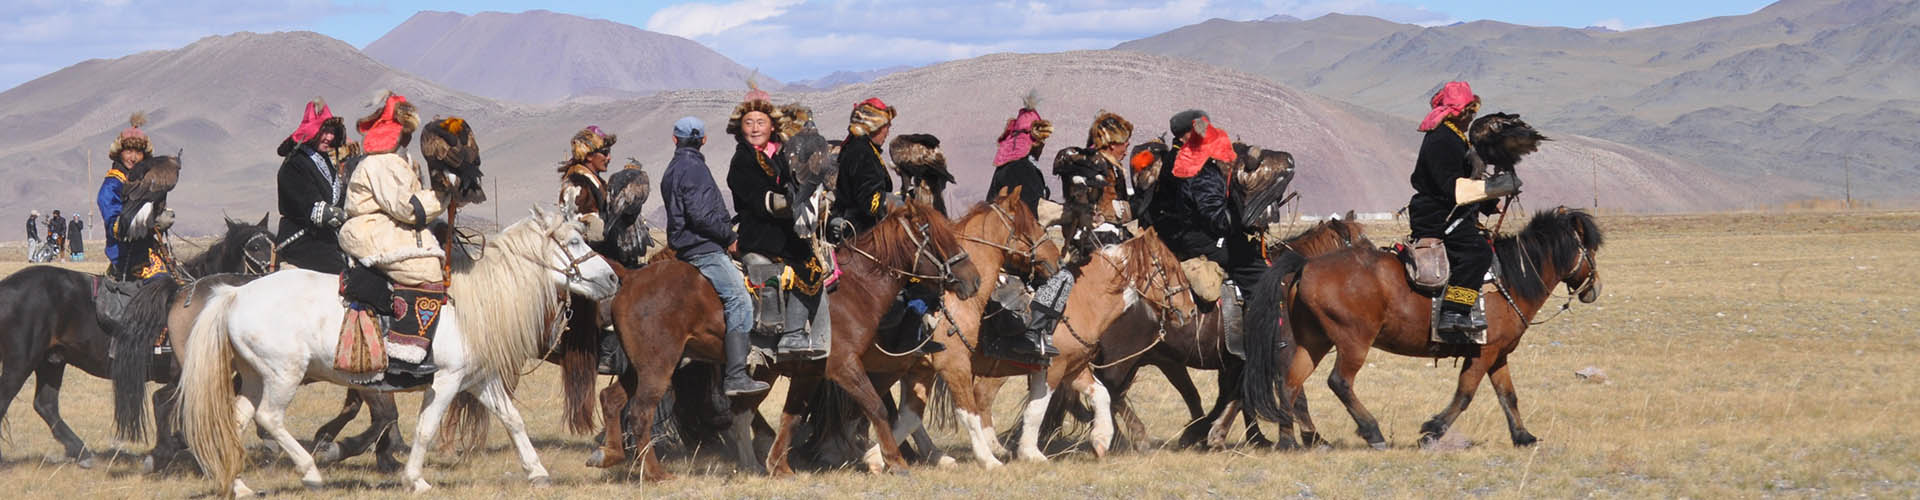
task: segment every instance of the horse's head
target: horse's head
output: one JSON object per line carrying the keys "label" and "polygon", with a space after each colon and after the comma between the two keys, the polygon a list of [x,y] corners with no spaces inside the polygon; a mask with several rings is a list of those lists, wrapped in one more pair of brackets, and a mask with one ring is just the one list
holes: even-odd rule
{"label": "horse's head", "polygon": [[547,243],[544,247],[547,251],[537,260],[548,269],[550,277],[556,285],[565,287],[573,293],[599,300],[611,297],[619,290],[619,278],[612,266],[588,245],[586,222],[566,217],[564,213],[558,212],[549,213],[536,207],[530,220],[544,237]]}
{"label": "horse's head", "polygon": [[1573,294],[1588,304],[1599,298],[1600,284],[1596,256],[1605,239],[1594,217],[1585,211],[1560,207],[1555,209],[1537,212],[1518,234],[1503,236],[1496,240],[1496,250],[1500,257],[1500,273],[1516,294],[1527,299],[1545,299],[1555,282],[1546,280],[1550,273]]}
{"label": "horse's head", "polygon": [[856,248],[864,246],[877,262],[895,272],[917,279],[937,279],[942,287],[962,299],[970,298],[979,290],[980,276],[965,250],[960,246],[958,234],[949,221],[930,205],[910,200],[897,207],[863,238],[855,242]]}
{"label": "horse's head", "polygon": [[1604,241],[1604,236],[1594,217],[1585,211],[1568,209],[1564,206],[1556,209],[1556,214],[1563,218],[1574,241],[1578,256],[1573,263],[1573,268],[1565,272],[1562,281],[1570,293],[1576,295],[1582,303],[1592,303],[1598,300],[1601,289],[1601,282],[1597,267],[1596,253]]}
{"label": "horse's head", "polygon": [[1043,277],[1049,276],[1058,271],[1061,254],[1060,246],[1046,235],[1045,228],[1039,224],[1035,215],[1021,200],[1022,185],[1002,190],[992,202],[978,205],[964,218],[972,224],[964,224],[968,239],[997,248],[1004,254],[1000,271],[1019,276],[1036,275]]}
{"label": "horse's head", "polygon": [[1349,247],[1370,248],[1374,246],[1365,233],[1364,225],[1352,220],[1352,211],[1344,218],[1333,218],[1319,223],[1293,236],[1287,238],[1276,245],[1277,251],[1292,251],[1306,257],[1313,257]]}
{"label": "horse's head", "polygon": [[188,272],[198,275],[226,272],[238,272],[256,275],[270,273],[277,260],[278,245],[271,230],[266,226],[271,214],[265,214],[257,223],[229,218],[225,220],[226,231],[220,242],[214,247],[210,247],[206,258],[218,260],[204,261],[199,257],[188,263],[202,263]]}
{"label": "horse's head", "polygon": [[1107,255],[1106,259],[1117,264],[1123,279],[1117,280],[1115,293],[1130,293],[1150,306],[1155,314],[1173,326],[1183,326],[1196,315],[1197,307],[1193,297],[1191,285],[1180,265],[1180,259],[1161,241],[1154,228],[1147,228],[1142,233],[1119,245],[1103,250]]}

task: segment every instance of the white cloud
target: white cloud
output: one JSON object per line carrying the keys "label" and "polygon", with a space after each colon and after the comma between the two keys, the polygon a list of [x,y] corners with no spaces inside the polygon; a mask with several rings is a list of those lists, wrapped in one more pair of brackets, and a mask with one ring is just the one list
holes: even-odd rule
{"label": "white cloud", "polygon": [[1627,31],[1657,26],[1657,23],[1650,23],[1629,25],[1623,20],[1619,18],[1609,18],[1595,21],[1589,25],[1596,26],[1605,28],[1616,31]]}
{"label": "white cloud", "polygon": [[656,11],[647,21],[645,28],[653,31],[691,38],[721,33],[745,24],[781,15],[790,7],[801,4],[804,0],[743,0],[724,4],[690,3],[673,5]]}

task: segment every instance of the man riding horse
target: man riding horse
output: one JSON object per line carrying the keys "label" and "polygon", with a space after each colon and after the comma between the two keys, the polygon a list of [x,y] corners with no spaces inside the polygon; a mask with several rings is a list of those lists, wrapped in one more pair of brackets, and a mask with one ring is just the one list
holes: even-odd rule
{"label": "man riding horse", "polygon": [[[594,125],[578,131],[569,141],[567,159],[560,162],[556,170],[560,175],[561,185],[558,202],[563,212],[571,218],[593,214],[606,221],[608,204],[607,185],[601,174],[607,171],[611,156],[611,149],[617,142],[617,136]],[[601,328],[598,304],[591,301],[577,300],[571,304],[572,315],[567,326],[570,334],[586,334],[598,340],[599,349],[598,372],[602,374],[616,374],[623,370],[625,362],[621,357],[618,337]],[[618,248],[602,237],[589,231],[590,242],[599,254],[620,261],[626,261]]]}
{"label": "man riding horse", "polygon": [[[341,248],[362,267],[349,272],[344,286],[360,305],[398,318],[387,329],[385,347],[388,357],[388,371],[426,377],[437,369],[428,358],[430,353],[431,315],[446,303],[446,277],[442,261],[446,254],[428,224],[447,210],[450,194],[422,185],[420,169],[403,154],[420,122],[414,107],[404,96],[388,92],[374,112],[356,123],[367,155],[359,162],[349,181],[346,196],[346,220],[340,231]],[[355,283],[380,282],[356,277],[358,270],[370,268],[386,282],[373,285],[378,291],[367,292]],[[391,285],[390,311],[382,311],[381,297]],[[401,312],[409,307],[417,311]]]}
{"label": "man riding horse", "polygon": [[738,236],[730,225],[730,217],[701,150],[707,136],[704,122],[690,115],[675,122],[673,129],[675,152],[662,179],[661,192],[666,211],[668,243],[680,259],[696,267],[711,284],[722,299],[726,332],[723,339],[725,363],[724,392],[730,396],[752,394],[768,391],[770,385],[747,376],[746,358],[751,348],[749,335],[753,322],[753,304],[740,273],[728,255],[739,251]]}
{"label": "man riding horse", "polygon": [[[771,103],[769,94],[754,87],[730,115],[725,131],[737,139],[726,177],[738,226],[738,252],[762,301],[756,308],[762,318],[777,316],[774,320],[757,322],[778,325],[780,339],[776,347],[777,356],[816,359],[827,353],[830,328],[825,280],[828,272],[814,256],[811,244],[798,233],[792,205],[797,186],[787,156],[779,153],[787,138],[781,132],[789,117]],[[769,313],[768,309],[790,312],[786,314]],[[728,359],[733,357],[729,343]]]}
{"label": "man riding horse", "polygon": [[1482,103],[1467,82],[1448,82],[1431,100],[1432,109],[1417,129],[1425,134],[1410,181],[1415,191],[1407,207],[1412,237],[1416,240],[1434,238],[1444,243],[1449,273],[1436,329],[1443,333],[1462,333],[1485,330],[1485,318],[1470,314],[1477,306],[1486,274],[1494,262],[1487,231],[1479,223],[1479,215],[1499,213],[1498,197],[1518,193],[1518,180],[1510,174],[1489,179],[1483,162],[1474,161],[1467,131]]}
{"label": "man riding horse", "polygon": [[[1182,260],[1196,291],[1209,301],[1216,300],[1223,309],[1226,330],[1233,336],[1240,330],[1242,289],[1251,288],[1268,267],[1260,241],[1241,218],[1240,201],[1230,191],[1237,154],[1228,133],[1214,125],[1207,113],[1201,110],[1188,110],[1174,115],[1169,124],[1175,142],[1165,155],[1174,167],[1163,171],[1155,186],[1149,211],[1152,225],[1171,251]],[[1217,288],[1207,286],[1211,283],[1219,283]]]}
{"label": "man riding horse", "polygon": [[338,230],[347,221],[344,207],[346,182],[333,159],[333,152],[342,146],[345,136],[343,121],[334,115],[323,100],[317,98],[308,103],[299,126],[277,149],[284,159],[277,174],[278,206],[281,215],[278,236],[282,266],[335,274],[345,271],[347,264],[345,255],[340,248]]}
{"label": "man riding horse", "polygon": [[[873,228],[888,212],[897,199],[893,193],[893,183],[879,151],[891,132],[891,125],[898,111],[878,98],[869,98],[855,105],[850,115],[847,139],[843,141],[838,160],[838,175],[829,233],[839,242],[851,241],[855,236]],[[944,350],[944,346],[931,338],[921,318],[938,304],[938,296],[915,296],[924,292],[923,287],[908,287],[899,299],[900,306],[893,309],[882,322],[883,328],[893,326],[893,334],[889,335],[890,343],[899,348],[917,348],[920,352],[930,354]]]}
{"label": "man riding horse", "polygon": [[[163,172],[170,167],[148,162],[152,151],[148,136],[139,128],[147,122],[144,113],[135,113],[129,120],[129,127],[123,130],[110,145],[109,156],[112,163],[97,193],[96,202],[106,226],[106,253],[110,261],[109,275],[112,279],[127,281],[144,279],[169,272],[167,249],[158,239],[173,224],[173,213],[165,208],[165,190],[145,190],[145,199],[130,199],[128,189],[132,184],[141,182],[157,167],[164,171],[155,178],[177,174],[178,162],[171,163],[171,172]],[[174,179],[164,179],[164,187],[170,190]]]}

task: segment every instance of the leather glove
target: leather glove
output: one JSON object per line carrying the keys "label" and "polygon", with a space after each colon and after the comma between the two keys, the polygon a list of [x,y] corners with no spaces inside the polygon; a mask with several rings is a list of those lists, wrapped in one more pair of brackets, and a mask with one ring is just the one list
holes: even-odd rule
{"label": "leather glove", "polygon": [[856,234],[856,230],[853,224],[849,221],[843,218],[836,217],[829,220],[827,230],[827,237],[829,242],[836,245],[847,241],[853,238]]}
{"label": "leather glove", "polygon": [[1502,172],[1493,175],[1487,181],[1486,192],[1489,197],[1498,198],[1519,194],[1522,183],[1515,173],[1507,172]]}
{"label": "leather glove", "polygon": [[425,210],[422,202],[416,195],[409,200],[413,210],[414,222],[413,226],[416,228],[425,228],[427,223]]}
{"label": "leather glove", "polygon": [[344,210],[339,207],[323,202],[315,202],[308,218],[315,224],[321,227],[332,228],[337,228],[344,224],[346,218]]}
{"label": "leather glove", "polygon": [[779,193],[769,192],[766,194],[765,205],[769,212],[774,215],[780,217],[791,217],[791,209],[787,197]]}
{"label": "leather glove", "polygon": [[155,231],[159,233],[167,232],[173,225],[175,221],[175,214],[173,210],[167,209],[155,218],[154,227]]}

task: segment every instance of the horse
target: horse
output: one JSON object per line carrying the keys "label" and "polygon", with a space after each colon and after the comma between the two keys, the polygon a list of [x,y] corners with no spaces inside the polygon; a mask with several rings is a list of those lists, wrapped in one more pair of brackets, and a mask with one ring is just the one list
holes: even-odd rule
{"label": "horse", "polygon": [[[290,456],[306,487],[317,488],[323,484],[314,460],[282,426],[283,412],[303,380],[311,379],[357,388],[350,376],[332,369],[345,309],[337,293],[337,276],[290,269],[238,286],[217,286],[186,340],[182,381],[181,416],[191,451],[204,470],[228,495],[252,494],[238,476],[246,456],[238,432],[249,418],[268,430],[280,448]],[[509,430],[528,478],[537,486],[550,483],[509,394],[525,361],[540,356],[545,325],[561,305],[560,295],[571,292],[597,298],[610,295],[619,287],[615,271],[587,247],[582,223],[535,209],[532,217],[509,226],[486,243],[485,258],[452,265],[449,303],[441,309],[431,358],[440,366],[430,385],[403,477],[416,493],[431,489],[420,473],[448,404],[461,392],[473,393]],[[239,373],[238,398],[232,375]]]}
{"label": "horse", "polygon": [[[1488,325],[1485,345],[1453,345],[1430,342],[1432,299],[1413,291],[1401,260],[1391,252],[1370,248],[1351,248],[1274,267],[1264,276],[1256,297],[1275,298],[1264,307],[1253,307],[1247,324],[1287,341],[1280,357],[1290,368],[1272,382],[1279,385],[1277,400],[1269,396],[1274,385],[1255,384],[1246,403],[1251,409],[1264,405],[1291,405],[1292,417],[1300,423],[1302,443],[1310,446],[1319,441],[1301,387],[1330,349],[1339,351],[1327,383],[1357,424],[1356,433],[1374,449],[1387,447],[1377,422],[1357,397],[1353,385],[1371,347],[1405,356],[1428,358],[1465,357],[1451,403],[1421,426],[1421,444],[1440,438],[1471,401],[1483,376],[1493,384],[1515,446],[1528,446],[1538,441],[1523,425],[1507,361],[1557,282],[1586,304],[1599,298],[1600,280],[1595,257],[1605,239],[1593,215],[1563,207],[1536,213],[1520,232],[1495,237],[1497,292],[1484,295]],[[1292,434],[1290,423],[1282,421],[1282,435]]]}
{"label": "horse", "polygon": [[[141,440],[146,430],[145,382],[171,380],[171,371],[149,369],[154,359],[154,338],[160,334],[167,303],[178,285],[171,279],[152,279],[141,282],[122,317],[108,317],[98,309],[93,296],[105,284],[102,276],[51,266],[32,266],[0,280],[0,324],[11,325],[10,334],[0,341],[0,420],[30,374],[36,377],[35,409],[65,449],[66,457],[84,469],[93,466],[91,454],[59,415],[59,393],[66,367],[72,365],[91,375],[112,380],[116,436],[131,441]],[[276,249],[264,217],[257,225],[228,219],[224,236],[194,258],[178,264],[173,275],[180,278],[223,272],[264,272]],[[161,436],[170,435],[173,422],[160,418],[156,432]],[[156,393],[152,397],[157,405],[167,396]]]}
{"label": "horse", "polygon": [[[786,456],[796,423],[806,411],[809,398],[824,379],[846,391],[881,436],[891,433],[879,394],[869,378],[867,364],[896,358],[875,346],[879,320],[906,286],[938,286],[963,298],[976,295],[981,277],[949,222],[931,206],[919,201],[908,201],[891,210],[878,225],[835,250],[843,274],[829,298],[833,332],[830,353],[826,360],[781,362],[756,373],[759,378],[786,376],[790,382],[780,427],[764,466],[776,475],[792,475]],[[725,330],[716,293],[695,268],[664,252],[645,267],[622,277],[627,284],[615,298],[615,325],[632,366],[602,393],[602,406],[609,412],[619,407],[622,417],[608,416],[599,467],[618,465],[630,453],[638,453],[645,481],[670,479],[651,446],[640,448],[635,443],[650,443],[655,412],[682,357],[714,362],[721,360]],[[745,418],[763,395],[732,398],[735,417],[734,432],[751,427]],[[885,462],[902,474],[906,465],[897,447],[884,447]],[[645,287],[640,283],[675,283],[675,287]],[[733,439],[739,446],[750,447],[752,439]]]}

